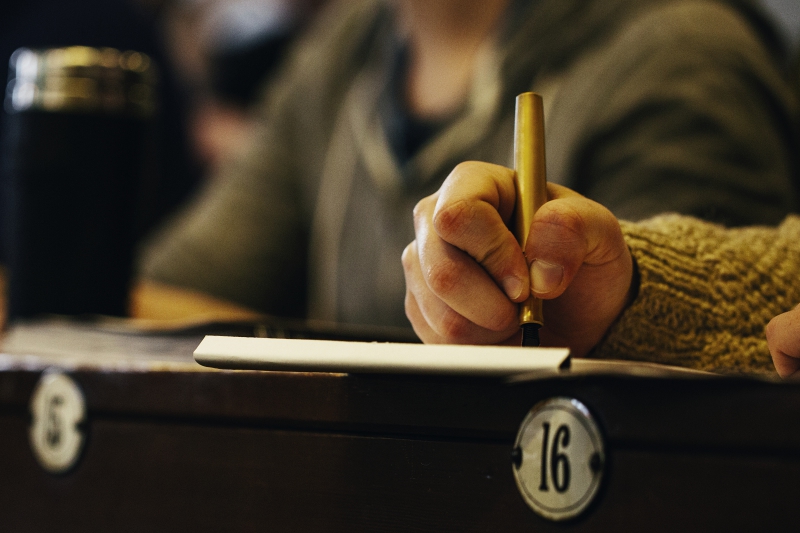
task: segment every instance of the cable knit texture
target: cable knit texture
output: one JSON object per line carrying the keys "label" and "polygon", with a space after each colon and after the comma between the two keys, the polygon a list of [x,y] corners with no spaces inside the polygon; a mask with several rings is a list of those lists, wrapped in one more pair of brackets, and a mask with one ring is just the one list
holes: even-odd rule
{"label": "cable knit texture", "polygon": [[639,295],[595,352],[597,357],[648,361],[717,372],[775,374],[767,346],[764,328],[772,317],[791,309],[800,302],[800,216],[789,216],[778,228],[756,227],[732,229],[677,215],[663,215],[644,222],[622,224],[623,232],[638,264],[641,278]]}

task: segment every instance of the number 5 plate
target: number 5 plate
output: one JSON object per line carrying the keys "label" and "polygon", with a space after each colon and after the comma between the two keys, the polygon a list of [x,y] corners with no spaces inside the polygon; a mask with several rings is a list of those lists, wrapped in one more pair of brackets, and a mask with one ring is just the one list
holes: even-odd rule
{"label": "number 5 plate", "polygon": [[554,521],[568,520],[581,514],[594,499],[600,487],[605,460],[603,439],[598,427],[587,408],[579,401],[571,398],[559,397],[544,401],[534,406],[523,421],[517,436],[513,453],[513,469],[518,487],[527,504],[540,515]]}

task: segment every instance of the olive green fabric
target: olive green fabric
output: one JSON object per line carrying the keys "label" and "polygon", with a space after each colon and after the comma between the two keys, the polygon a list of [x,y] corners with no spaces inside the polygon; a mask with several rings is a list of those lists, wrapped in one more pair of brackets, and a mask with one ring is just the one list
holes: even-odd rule
{"label": "olive green fabric", "polygon": [[670,210],[733,224],[778,223],[793,206],[786,117],[794,102],[754,23],[730,2],[693,0],[539,1],[515,3],[496,37],[482,49],[467,103],[415,156],[401,165],[392,155],[384,125],[392,69],[401,46],[388,2],[374,0],[334,2],[288,59],[279,77],[265,89],[255,136],[228,161],[191,206],[158,236],[144,252],[141,272],[144,277],[205,292],[267,312],[367,324],[408,325],[403,306],[405,287],[400,258],[402,250],[414,237],[411,213],[417,200],[434,192],[457,163],[473,159],[511,166],[514,96],[522,90],[538,90],[545,98],[548,177],[600,201],[618,215],[634,220]]}
{"label": "olive green fabric", "polygon": [[639,294],[594,354],[598,357],[649,361],[704,370],[732,373],[762,373],[776,375],[767,346],[764,328],[772,317],[790,310],[800,302],[800,216],[790,216],[776,228],[759,226],[732,229],[677,215],[663,215],[641,223],[623,223],[623,231],[636,259],[640,275]]}

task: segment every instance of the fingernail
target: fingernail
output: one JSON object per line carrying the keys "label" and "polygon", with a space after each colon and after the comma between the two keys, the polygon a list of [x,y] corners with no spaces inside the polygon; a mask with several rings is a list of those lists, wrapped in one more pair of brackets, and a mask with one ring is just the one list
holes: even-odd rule
{"label": "fingernail", "polygon": [[555,289],[560,285],[563,278],[563,269],[561,266],[541,260],[534,260],[531,265],[530,270],[533,291],[540,294],[547,293]]}
{"label": "fingernail", "polygon": [[512,300],[519,298],[525,289],[524,285],[521,279],[515,276],[510,276],[505,278],[502,282],[503,287],[505,292]]}

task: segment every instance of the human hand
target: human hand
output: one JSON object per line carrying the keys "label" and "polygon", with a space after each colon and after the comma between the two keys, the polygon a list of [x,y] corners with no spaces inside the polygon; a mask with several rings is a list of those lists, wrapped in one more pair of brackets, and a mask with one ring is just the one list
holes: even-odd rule
{"label": "human hand", "polygon": [[403,263],[406,279],[406,313],[419,337],[426,343],[519,344],[518,304],[528,297],[529,292],[544,300],[545,325],[540,332],[542,345],[570,347],[574,356],[585,356],[600,340],[629,302],[633,275],[633,262],[617,221],[607,209],[564,187],[548,184],[549,201],[535,214],[524,255],[509,227],[516,198],[512,169],[486,163],[468,162],[455,167],[438,192],[418,202],[414,214],[416,238],[403,252]]}
{"label": "human hand", "polygon": [[784,379],[797,373],[800,368],[800,304],[792,310],[774,317],[768,324],[765,330],[769,349],[777,372]]}

